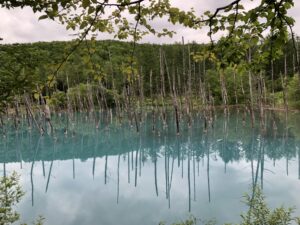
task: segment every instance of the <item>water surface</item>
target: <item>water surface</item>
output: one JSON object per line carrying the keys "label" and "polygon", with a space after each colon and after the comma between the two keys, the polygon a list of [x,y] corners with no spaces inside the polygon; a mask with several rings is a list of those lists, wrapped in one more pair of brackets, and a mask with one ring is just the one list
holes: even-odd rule
{"label": "water surface", "polygon": [[[194,114],[193,126],[189,128],[182,122],[180,135],[176,135],[173,119],[169,117],[167,127],[157,118],[154,133],[152,129],[152,118],[150,114],[140,125],[140,133],[124,119],[121,125],[115,118],[102,118],[99,129],[95,128],[95,120],[84,114],[77,114],[75,119],[68,124],[65,115],[54,117],[55,134],[47,134],[40,136],[36,131],[27,129],[26,120],[22,121],[21,128],[16,130],[8,123],[5,136],[0,138],[0,161],[1,171],[5,176],[16,170],[20,175],[20,182],[26,194],[17,208],[23,221],[29,222],[40,215],[46,218],[46,224],[93,224],[154,225],[162,221],[173,222],[185,219],[191,214],[204,220],[215,219],[220,223],[240,221],[240,212],[248,210],[242,202],[244,193],[249,191],[250,186],[254,184],[262,187],[270,205],[274,207],[283,205],[297,207],[296,213],[300,214],[300,200],[299,196],[300,184],[300,114],[290,115],[288,123],[281,114],[270,114],[266,121],[268,127],[266,133],[261,133],[257,120],[254,128],[242,112],[233,112],[227,117],[218,114],[212,128],[203,133],[203,120],[200,115]],[[64,129],[69,124],[69,132],[65,134]],[[272,129],[275,120],[277,130]]]}

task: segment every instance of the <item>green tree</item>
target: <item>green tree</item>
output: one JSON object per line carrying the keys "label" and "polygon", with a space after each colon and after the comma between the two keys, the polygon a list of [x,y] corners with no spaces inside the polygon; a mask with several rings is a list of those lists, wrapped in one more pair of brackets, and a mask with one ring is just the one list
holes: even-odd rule
{"label": "green tree", "polygon": [[[13,171],[12,175],[3,177],[0,178],[0,224],[3,225],[7,225],[12,224],[19,221],[20,219],[20,215],[14,208],[20,201],[24,194],[21,187],[19,183],[19,176],[14,172]],[[33,225],[42,225],[43,223],[44,218],[40,216],[34,223],[33,221]],[[25,225],[27,224],[23,224],[21,225]]]}
{"label": "green tree", "polygon": [[2,177],[0,180],[0,224],[4,225],[9,224],[11,224],[20,219],[20,215],[12,208],[18,203],[19,203],[24,193],[21,188],[19,184],[19,179],[18,174],[14,173],[9,177]]}
{"label": "green tree", "polygon": [[[245,203],[249,208],[247,212],[241,215],[242,221],[238,225],[283,225],[296,224],[300,224],[300,217],[293,217],[293,208],[287,208],[281,207],[273,209],[273,210],[267,205],[265,197],[259,187],[255,187],[251,195],[247,194],[244,197]],[[197,220],[194,216],[185,221],[171,224],[174,225],[195,225],[199,223],[207,225],[215,225],[216,223],[215,221],[211,221],[205,222]],[[233,225],[227,223],[223,225]],[[160,225],[166,224],[161,222]]]}

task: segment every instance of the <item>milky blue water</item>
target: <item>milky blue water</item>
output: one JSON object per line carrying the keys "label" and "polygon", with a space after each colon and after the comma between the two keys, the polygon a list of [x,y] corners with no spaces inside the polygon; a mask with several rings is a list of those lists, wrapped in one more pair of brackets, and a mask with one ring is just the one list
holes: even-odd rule
{"label": "milky blue water", "polygon": [[[203,133],[203,118],[195,113],[192,127],[188,128],[182,121],[180,136],[176,134],[173,118],[168,118],[168,127],[163,127],[163,123],[157,118],[153,132],[151,114],[139,124],[140,130],[138,134],[125,118],[121,124],[114,118],[102,118],[98,129],[95,128],[95,120],[84,114],[79,114],[69,123],[64,115],[53,117],[54,133],[47,133],[41,137],[34,129],[28,131],[25,118],[19,130],[15,129],[11,120],[6,127],[6,135],[0,137],[0,172],[6,176],[16,170],[20,175],[20,182],[26,194],[16,209],[20,212],[22,221],[31,222],[40,215],[46,218],[45,224],[99,224],[150,225],[157,224],[161,221],[172,222],[183,220],[191,215],[204,220],[215,219],[219,224],[227,222],[239,222],[241,213],[248,208],[242,203],[244,195],[253,184],[261,186],[269,204],[273,207],[284,205],[298,207],[295,211],[300,216],[300,199],[299,195],[300,185],[300,115],[296,114],[290,115],[287,123],[282,114],[270,114],[266,120],[268,127],[267,132],[261,133],[257,120],[253,129],[249,117],[240,112],[232,112],[228,118],[221,114],[216,117],[212,127]],[[272,129],[275,120],[277,129]],[[68,125],[68,133],[64,132]]]}

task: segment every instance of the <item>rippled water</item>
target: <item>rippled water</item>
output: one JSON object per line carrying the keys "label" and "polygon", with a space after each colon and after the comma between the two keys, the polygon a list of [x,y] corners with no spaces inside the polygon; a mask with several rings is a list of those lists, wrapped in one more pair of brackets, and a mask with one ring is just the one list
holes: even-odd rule
{"label": "rippled water", "polygon": [[[15,130],[12,125],[8,125],[7,135],[0,138],[0,171],[6,175],[16,171],[21,175],[20,182],[26,194],[17,209],[21,214],[22,221],[30,222],[39,215],[46,217],[46,224],[117,224],[132,225],[136,224],[155,225],[161,221],[174,222],[187,218],[190,214],[202,219],[216,219],[219,223],[239,221],[241,212],[248,209],[242,202],[244,193],[248,191],[251,185],[256,184],[262,186],[269,204],[274,207],[283,205],[297,207],[296,213],[300,214],[300,200],[299,196],[300,184],[300,114],[289,115],[290,120],[286,123],[283,115],[271,114],[267,117],[268,130],[262,135],[257,124],[252,129],[248,117],[243,120],[243,113],[232,112],[228,118],[220,114],[208,132],[203,132],[203,121],[200,115],[195,115],[192,129],[181,125],[181,135],[176,135],[173,120],[169,118],[168,127],[164,128],[161,122],[157,119],[153,133],[151,114],[140,125],[140,134],[125,121],[121,125],[113,118],[101,120],[100,129],[95,129],[95,122],[84,114],[78,114],[71,125],[71,130],[66,134],[63,130],[67,123],[64,116],[54,118],[55,134],[40,135],[34,131],[26,130],[26,120],[22,121],[23,129]],[[271,129],[275,119],[277,130]]]}

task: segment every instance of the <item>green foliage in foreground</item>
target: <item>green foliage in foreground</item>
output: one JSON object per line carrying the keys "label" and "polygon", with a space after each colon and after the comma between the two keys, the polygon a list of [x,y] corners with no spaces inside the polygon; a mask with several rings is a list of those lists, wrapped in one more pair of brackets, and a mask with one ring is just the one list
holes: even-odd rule
{"label": "green foliage in foreground", "polygon": [[[266,202],[265,197],[262,192],[260,188],[256,187],[253,191],[252,195],[248,194],[244,195],[245,203],[249,208],[247,212],[241,215],[241,221],[238,225],[279,225],[300,224],[300,217],[293,217],[293,208],[285,208],[282,206],[278,208],[273,209],[269,208]],[[198,224],[213,225],[217,223],[213,221],[206,222],[198,221],[195,217],[191,217],[185,221],[177,223],[173,223],[172,225],[194,225]],[[162,221],[159,225],[166,225]],[[234,225],[230,223],[228,223],[223,225]]]}
{"label": "green foliage in foreground", "polygon": [[15,210],[14,212],[13,208],[20,200],[24,193],[21,189],[20,185],[18,183],[19,178],[16,173],[14,173],[9,177],[5,177],[1,178],[0,183],[0,223],[1,225],[10,224],[14,222],[19,220],[19,215]]}
{"label": "green foliage in foreground", "polygon": [[300,217],[293,217],[293,208],[285,208],[282,206],[278,208],[273,209],[269,208],[265,201],[265,197],[259,188],[255,188],[252,196],[248,194],[245,195],[245,204],[250,208],[247,212],[241,215],[242,220],[241,225],[263,225],[261,224],[270,225],[284,225],[291,224],[295,223],[300,224]]}
{"label": "green foliage in foreground", "polygon": [[[20,220],[20,216],[18,212],[14,210],[14,205],[15,207],[17,203],[19,203],[21,199],[24,194],[20,185],[19,184],[19,176],[14,172],[11,176],[7,177],[4,177],[0,178],[0,225],[7,225],[12,224]],[[42,225],[43,223],[44,218],[40,217],[34,222],[33,221],[33,225]],[[21,225],[25,225],[27,224],[23,224]]]}
{"label": "green foliage in foreground", "polygon": [[[181,222],[174,223],[171,225],[193,225],[197,224],[197,219],[195,217],[191,216],[190,218],[186,220]],[[160,222],[159,225],[167,225],[163,222]]]}

